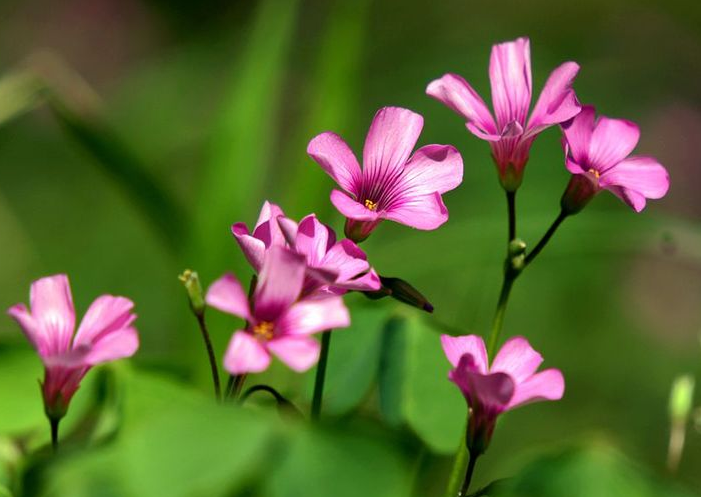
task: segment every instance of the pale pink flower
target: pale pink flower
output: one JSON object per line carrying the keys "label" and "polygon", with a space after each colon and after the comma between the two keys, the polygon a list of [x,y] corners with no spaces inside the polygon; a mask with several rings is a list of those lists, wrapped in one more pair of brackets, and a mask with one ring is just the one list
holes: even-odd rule
{"label": "pale pink flower", "polygon": [[250,233],[245,223],[240,222],[232,225],[231,228],[232,233],[239,244],[246,258],[256,272],[260,271],[265,255],[266,251],[273,246],[286,246],[286,242],[277,222],[277,217],[285,215],[278,205],[265,201],[262,207],[256,224],[252,233]]}
{"label": "pale pink flower", "polygon": [[288,218],[279,217],[278,222],[291,249],[306,257],[307,274],[303,288],[303,296],[318,292],[327,292],[342,294],[349,290],[366,291],[376,291],[381,287],[380,278],[368,262],[366,255],[355,243],[347,238],[337,242],[335,232],[328,226],[320,222],[315,215],[311,214],[302,219],[299,224]]}
{"label": "pale pink flower", "polygon": [[434,230],[448,220],[448,212],[440,195],[455,188],[462,182],[463,165],[461,156],[454,147],[447,145],[426,145],[412,153],[423,126],[423,117],[409,110],[395,107],[384,107],[377,112],[367,135],[363,151],[363,169],[359,164],[355,156],[346,143],[335,133],[325,132],[312,139],[306,151],[337,183],[345,191],[335,190],[331,193],[331,202],[347,219],[345,232],[347,237],[357,242],[363,241],[384,218],[422,230]]}
{"label": "pale pink flower", "polygon": [[571,120],[562,125],[565,137],[566,167],[573,175],[562,199],[563,209],[570,214],[578,212],[596,194],[603,189],[607,189],[620,198],[638,213],[646,206],[646,199],[659,199],[667,193],[669,186],[669,176],[667,170],[652,157],[640,156],[629,156],[637,144],[640,134],[638,126],[627,120],[609,118],[601,115],[597,120],[594,106],[584,106],[581,113]]}
{"label": "pale pink flower", "polygon": [[528,403],[546,400],[559,400],[564,394],[564,380],[561,372],[556,369],[548,369],[535,373],[543,360],[541,355],[533,349],[524,337],[515,337],[508,340],[499,350],[490,367],[484,341],[480,336],[474,335],[454,337],[442,334],[441,340],[444,351],[449,361],[455,368],[449,372],[449,379],[459,387],[466,399],[470,410],[468,426],[468,449],[481,454],[488,446],[498,415],[504,412]]}
{"label": "pale pink flower", "polygon": [[336,328],[348,327],[350,323],[349,313],[340,296],[317,295],[300,299],[304,282],[306,265],[304,256],[281,247],[274,247],[266,252],[259,278],[254,293],[250,302],[243,288],[232,274],[226,274],[211,285],[205,297],[208,305],[246,320],[246,327],[234,333],[224,357],[224,367],[233,375],[262,372],[270,365],[272,353],[296,372],[306,371],[318,361],[320,344],[310,335]]}
{"label": "pale pink flower", "polygon": [[109,295],[100,296],[91,304],[75,334],[75,313],[68,277],[62,274],[39,279],[31,284],[29,311],[24,304],[18,304],[8,309],[8,314],[15,319],[38,353],[45,367],[45,376],[42,385],[43,398],[47,415],[53,419],[60,419],[65,413],[72,398],[85,374],[95,365],[134,355],[140,343],[137,332],[132,325],[137,316],[132,313],[133,303],[127,298]]}
{"label": "pale pink flower", "polygon": [[489,69],[494,117],[481,97],[463,78],[455,74],[447,74],[429,84],[425,93],[446,105],[465,119],[468,130],[478,137],[489,142],[502,184],[507,191],[516,191],[522,180],[523,170],[528,160],[531,145],[538,134],[547,127],[561,123],[573,117],[581,110],[571,85],[579,69],[575,62],[566,62],[555,69],[548,79],[529,117],[528,114],[532,99],[530,44],[528,38],[519,38],[513,41],[492,46]]}

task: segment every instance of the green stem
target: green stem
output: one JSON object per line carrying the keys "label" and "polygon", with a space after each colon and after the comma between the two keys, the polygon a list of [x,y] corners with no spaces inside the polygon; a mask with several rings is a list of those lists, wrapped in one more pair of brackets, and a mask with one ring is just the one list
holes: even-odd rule
{"label": "green stem", "polygon": [[510,242],[516,238],[516,208],[515,201],[516,191],[506,191],[507,202],[508,216],[508,241]]}
{"label": "green stem", "polygon": [[209,360],[213,381],[215,397],[217,401],[221,401],[221,389],[216,357],[211,340],[210,336],[207,329],[204,314],[204,312],[195,312],[196,317],[202,334]]}
{"label": "green stem", "polygon": [[508,301],[513,284],[518,274],[506,268],[504,277],[496,310],[494,316],[491,330],[488,341],[488,357],[493,358],[501,331]]}
{"label": "green stem", "polygon": [[[453,466],[445,496],[446,497],[454,497],[456,496],[467,467],[468,451],[465,444],[466,437],[463,435],[457,452],[455,456]],[[463,430],[466,431],[467,427]]]}
{"label": "green stem", "polygon": [[470,458],[469,462],[461,488],[460,493],[458,497],[467,497],[467,494],[474,470],[478,458],[477,454],[470,453]]}
{"label": "green stem", "polygon": [[59,428],[60,418],[49,417],[51,432],[51,439],[52,449],[55,454],[58,449],[58,434]]}
{"label": "green stem", "polygon": [[538,255],[546,245],[560,225],[566,218],[569,215],[563,211],[561,211],[555,220],[537,244],[532,250],[528,252],[524,262],[524,268],[530,264]]}
{"label": "green stem", "polygon": [[322,334],[321,343],[321,349],[319,361],[317,366],[311,411],[311,418],[314,422],[319,420],[322,405],[323,393],[330,343],[332,333],[330,330]]}

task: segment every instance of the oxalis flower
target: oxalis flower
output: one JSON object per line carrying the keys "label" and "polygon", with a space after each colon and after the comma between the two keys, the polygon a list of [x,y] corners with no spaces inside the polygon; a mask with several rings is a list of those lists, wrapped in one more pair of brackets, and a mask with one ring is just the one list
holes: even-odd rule
{"label": "oxalis flower", "polygon": [[284,215],[283,211],[278,205],[265,201],[262,207],[252,234],[248,229],[245,223],[240,222],[232,225],[231,228],[232,233],[239,244],[246,258],[256,272],[260,271],[262,266],[266,251],[274,246],[286,246],[286,241],[277,222],[277,218]]}
{"label": "oxalis flower", "polygon": [[564,380],[561,372],[556,369],[549,369],[535,373],[543,360],[541,355],[533,349],[524,337],[515,337],[508,340],[499,351],[490,367],[484,341],[480,336],[474,335],[454,337],[442,334],[441,339],[444,351],[449,361],[455,368],[449,372],[449,379],[459,387],[466,399],[470,412],[467,434],[467,448],[475,455],[483,453],[488,446],[495,426],[497,417],[502,413],[528,403],[546,400],[559,400],[564,394]]}
{"label": "oxalis flower", "polygon": [[498,44],[492,47],[489,69],[494,118],[481,97],[461,76],[449,73],[429,84],[426,90],[428,95],[443,103],[465,119],[468,130],[478,137],[489,142],[502,186],[508,191],[514,191],[520,186],[532,143],[538,134],[549,126],[561,123],[573,117],[581,110],[571,85],[579,69],[575,62],[566,62],[556,68],[549,77],[529,117],[528,113],[532,98],[530,43],[528,38],[519,38],[514,41]]}
{"label": "oxalis flower", "polygon": [[434,230],[448,220],[448,212],[440,195],[455,188],[462,182],[463,165],[461,156],[454,147],[447,145],[427,145],[411,153],[423,128],[423,117],[409,110],[395,107],[384,107],[377,112],[367,135],[363,151],[363,169],[359,164],[355,156],[346,143],[335,133],[325,132],[312,139],[306,151],[337,183],[345,191],[335,190],[331,193],[331,202],[347,219],[345,227],[346,236],[357,243],[363,241],[384,218],[422,230]]}
{"label": "oxalis flower", "polygon": [[246,320],[246,328],[235,332],[228,346],[224,359],[224,367],[233,375],[262,372],[270,365],[272,353],[296,372],[306,371],[318,361],[320,344],[310,335],[332,329],[347,327],[350,323],[349,313],[340,296],[318,295],[300,299],[305,277],[305,257],[282,247],[274,247],[266,252],[257,285],[250,302],[243,288],[233,275],[227,274],[212,284],[205,297],[208,305]]}
{"label": "oxalis flower", "polygon": [[640,132],[636,124],[622,119],[614,119],[602,116],[597,120],[595,108],[591,106],[584,106],[581,113],[571,120],[563,124],[566,167],[573,175],[562,198],[561,205],[566,214],[578,213],[601,189],[607,189],[620,198],[638,213],[646,206],[646,199],[659,199],[667,193],[669,186],[669,176],[667,170],[652,157],[629,155],[638,143]]}
{"label": "oxalis flower", "polygon": [[133,303],[127,298],[103,294],[91,304],[75,334],[75,313],[68,276],[61,274],[42,278],[32,283],[30,294],[30,310],[23,304],[18,304],[8,309],[8,314],[16,320],[26,336],[38,353],[45,367],[45,376],[41,385],[45,409],[48,417],[57,421],[65,415],[71,400],[86,373],[95,365],[133,355],[139,347],[138,333],[132,325],[137,316],[132,313]]}

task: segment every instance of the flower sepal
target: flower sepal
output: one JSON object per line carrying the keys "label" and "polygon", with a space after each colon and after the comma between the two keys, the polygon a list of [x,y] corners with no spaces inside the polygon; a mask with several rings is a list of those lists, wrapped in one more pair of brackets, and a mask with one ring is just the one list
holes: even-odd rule
{"label": "flower sepal", "polygon": [[367,239],[380,222],[380,220],[370,221],[361,221],[347,218],[344,228],[344,233],[346,237],[357,244],[362,242]]}
{"label": "flower sepal", "polygon": [[500,182],[504,190],[508,192],[515,192],[520,186],[522,182],[525,164],[518,167],[514,164],[510,162],[505,167],[501,167],[496,158],[494,158],[495,164],[496,164]]}
{"label": "flower sepal", "polygon": [[561,207],[564,213],[568,215],[572,215],[581,211],[599,191],[598,177],[594,172],[589,172],[584,174],[573,174],[561,198]]}
{"label": "flower sepal", "polygon": [[381,286],[380,290],[362,292],[368,299],[377,300],[388,296],[408,305],[418,308],[427,312],[432,313],[434,309],[433,305],[428,300],[428,299],[409,283],[399,278],[380,276]]}

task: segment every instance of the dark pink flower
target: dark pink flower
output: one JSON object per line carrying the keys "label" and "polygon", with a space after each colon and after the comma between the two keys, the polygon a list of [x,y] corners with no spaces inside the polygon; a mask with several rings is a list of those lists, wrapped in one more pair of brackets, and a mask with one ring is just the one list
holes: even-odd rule
{"label": "dark pink flower", "polygon": [[261,210],[253,232],[250,233],[245,223],[239,222],[231,226],[232,233],[239,244],[246,258],[257,273],[260,271],[265,255],[266,250],[273,246],[286,246],[286,242],[277,222],[277,217],[285,215],[278,205],[265,201]]}
{"label": "dark pink flower", "polygon": [[139,344],[138,331],[131,325],[137,316],[132,313],[133,303],[127,298],[108,295],[100,296],[91,304],[75,334],[75,314],[69,282],[66,275],[56,275],[39,279],[31,284],[30,299],[31,311],[23,304],[18,304],[8,309],[8,314],[15,319],[28,339],[37,351],[45,367],[45,376],[42,388],[44,402],[47,415],[53,419],[60,419],[65,413],[72,397],[79,387],[83,377],[94,365],[134,355]]}
{"label": "dark pink flower", "polygon": [[508,340],[499,351],[490,367],[484,341],[480,336],[474,335],[454,337],[442,334],[441,339],[444,351],[449,361],[456,368],[449,372],[449,379],[459,387],[466,399],[470,409],[467,443],[470,450],[481,454],[488,446],[498,416],[502,413],[525,404],[545,400],[559,400],[564,394],[564,380],[561,372],[556,369],[549,369],[535,373],[543,360],[541,355],[533,349],[524,337],[515,337]]}
{"label": "dark pink flower", "polygon": [[302,294],[307,295],[317,292],[327,292],[342,294],[349,290],[368,291],[377,291],[381,286],[379,277],[369,264],[365,253],[352,240],[346,239],[337,242],[335,233],[330,227],[320,222],[315,215],[311,214],[302,219],[299,224],[288,218],[279,217],[278,221],[291,249],[305,256],[308,267]]}
{"label": "dark pink flower", "polygon": [[348,327],[350,323],[349,313],[340,296],[316,295],[300,299],[304,282],[306,265],[304,256],[281,247],[274,247],[266,252],[259,278],[251,302],[241,285],[232,274],[227,274],[212,284],[205,297],[208,305],[246,320],[246,328],[235,332],[229,344],[224,359],[224,367],[233,375],[262,372],[270,365],[272,353],[296,372],[306,371],[318,361],[320,344],[310,335],[336,328]]}
{"label": "dark pink flower", "polygon": [[639,127],[630,121],[602,116],[597,119],[594,106],[584,106],[580,114],[562,125],[565,137],[564,142],[567,168],[573,175],[562,199],[563,210],[571,214],[578,212],[597,193],[602,189],[607,189],[620,198],[638,213],[646,206],[646,199],[659,199],[667,193],[669,186],[669,176],[665,168],[653,158],[642,156],[629,156],[637,144],[640,136]]}
{"label": "dark pink flower", "polygon": [[448,212],[441,198],[442,194],[455,188],[461,183],[463,167],[461,156],[454,147],[446,145],[427,145],[412,153],[423,126],[423,117],[409,110],[395,107],[386,107],[379,110],[373,120],[364,145],[362,170],[351,149],[338,135],[328,132],[318,135],[309,143],[307,152],[338,184],[344,191],[334,190],[331,194],[331,202],[347,219],[345,235],[357,242],[363,241],[384,218],[419,229],[434,230],[448,220]]}
{"label": "dark pink flower", "polygon": [[468,130],[478,137],[489,142],[502,185],[509,191],[516,191],[522,180],[523,170],[528,160],[531,145],[536,136],[547,127],[564,122],[577,114],[580,108],[571,85],[580,67],[575,62],[566,62],[555,69],[548,79],[529,117],[528,114],[532,99],[530,48],[529,38],[520,38],[514,41],[498,44],[492,47],[489,69],[494,117],[481,97],[463,78],[455,74],[447,74],[429,84],[425,93],[446,105],[465,119]]}

